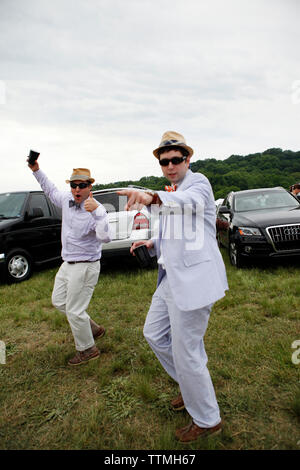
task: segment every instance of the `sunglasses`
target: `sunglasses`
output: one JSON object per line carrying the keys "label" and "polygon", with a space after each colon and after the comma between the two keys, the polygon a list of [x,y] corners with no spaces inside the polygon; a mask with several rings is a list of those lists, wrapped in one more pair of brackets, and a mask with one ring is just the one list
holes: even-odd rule
{"label": "sunglasses", "polygon": [[70,182],[70,184],[71,188],[76,189],[77,187],[77,185],[80,189],[84,189],[88,187],[89,185],[90,187],[90,182],[85,183],[85,182],[78,183],[72,182]]}
{"label": "sunglasses", "polygon": [[159,164],[162,166],[168,166],[170,162],[174,165],[178,165],[184,161],[185,161],[187,157],[183,156],[185,157],[174,157],[170,159],[161,159],[159,160]]}

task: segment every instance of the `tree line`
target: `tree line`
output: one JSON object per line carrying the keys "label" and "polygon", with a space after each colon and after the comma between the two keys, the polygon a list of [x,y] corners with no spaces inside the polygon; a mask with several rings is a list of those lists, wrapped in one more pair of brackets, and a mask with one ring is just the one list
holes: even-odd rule
{"label": "tree line", "polygon": [[[245,156],[239,155],[232,155],[228,158],[224,160],[218,160],[214,158],[199,160],[192,162],[190,167],[193,172],[199,172],[205,175],[209,179],[213,189],[215,199],[225,197],[228,192],[256,188],[281,186],[287,189],[293,184],[300,181],[300,151],[295,152],[278,148],[271,148],[261,153],[250,154]],[[155,190],[163,190],[165,185],[170,183],[163,177],[149,176],[145,176],[136,181],[131,180],[125,181],[120,181],[107,184],[95,184],[92,189],[104,189],[114,187],[126,187],[130,185],[146,187]]]}

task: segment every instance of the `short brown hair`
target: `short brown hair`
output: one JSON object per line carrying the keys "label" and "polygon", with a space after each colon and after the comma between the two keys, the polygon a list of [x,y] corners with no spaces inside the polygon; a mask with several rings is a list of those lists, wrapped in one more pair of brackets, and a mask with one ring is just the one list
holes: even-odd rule
{"label": "short brown hair", "polygon": [[186,156],[185,157],[189,156],[189,154],[188,150],[181,146],[176,146],[172,145],[170,146],[162,147],[157,150],[158,157],[160,157],[160,155],[164,153],[172,150],[176,150],[181,152],[182,156]]}

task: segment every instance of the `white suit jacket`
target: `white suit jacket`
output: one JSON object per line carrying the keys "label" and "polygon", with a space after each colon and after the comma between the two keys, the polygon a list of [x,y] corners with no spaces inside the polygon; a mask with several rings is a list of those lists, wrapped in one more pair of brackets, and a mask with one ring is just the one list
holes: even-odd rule
{"label": "white suit jacket", "polygon": [[[158,260],[163,253],[163,260],[173,298],[178,308],[184,311],[198,309],[211,304],[224,296],[228,286],[224,263],[216,241],[216,215],[215,204],[212,189],[208,180],[204,175],[188,170],[185,176],[176,192],[156,191],[163,204],[159,206],[152,206],[148,210],[159,213],[159,223],[158,232],[152,240],[154,244],[154,250],[151,254],[156,254]],[[159,265],[158,279],[157,286],[161,282],[164,272],[163,268]]]}

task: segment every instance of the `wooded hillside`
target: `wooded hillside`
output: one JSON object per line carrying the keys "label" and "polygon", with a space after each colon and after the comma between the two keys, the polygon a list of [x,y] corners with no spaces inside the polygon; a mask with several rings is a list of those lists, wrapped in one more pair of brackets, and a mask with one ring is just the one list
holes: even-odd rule
{"label": "wooded hillside", "polygon": [[[207,176],[211,183],[214,193],[215,199],[223,197],[231,190],[235,191],[263,187],[283,186],[287,189],[294,183],[300,181],[300,151],[295,152],[278,148],[272,148],[260,153],[250,154],[245,156],[237,155],[232,155],[228,158],[224,160],[218,160],[214,158],[199,160],[191,163],[191,170],[194,172],[199,172]],[[116,187],[132,185],[142,186],[156,190],[163,189],[167,182],[164,177],[146,176],[137,181],[119,181],[107,184],[95,184],[93,189],[103,189],[111,187]]]}

